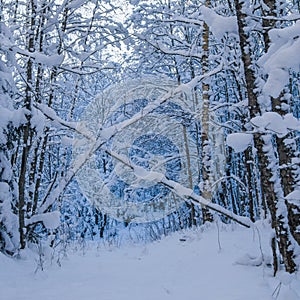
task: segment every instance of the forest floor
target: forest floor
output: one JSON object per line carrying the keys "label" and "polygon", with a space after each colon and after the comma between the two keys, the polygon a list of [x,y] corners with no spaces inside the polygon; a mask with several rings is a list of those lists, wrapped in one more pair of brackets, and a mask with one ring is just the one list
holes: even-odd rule
{"label": "forest floor", "polygon": [[[213,224],[208,227],[191,230],[173,234],[158,241],[148,244],[113,246],[106,243],[92,243],[88,245],[73,247],[68,252],[67,256],[60,260],[61,267],[56,261],[44,262],[44,272],[39,266],[37,259],[28,252],[23,254],[21,259],[10,259],[0,253],[0,300],[138,300],[241,300],[266,300],[270,299],[287,300],[293,300],[300,299],[300,275],[289,276],[283,272],[279,272],[277,278],[272,278],[272,269],[268,265],[270,255],[267,244],[266,234],[263,230],[245,229],[235,225],[219,226]],[[261,264],[262,252],[266,263]],[[260,240],[266,241],[261,245]]]}

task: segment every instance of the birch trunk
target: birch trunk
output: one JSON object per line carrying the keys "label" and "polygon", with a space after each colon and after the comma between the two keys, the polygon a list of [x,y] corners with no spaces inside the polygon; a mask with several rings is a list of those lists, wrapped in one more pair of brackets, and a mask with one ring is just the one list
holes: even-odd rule
{"label": "birch trunk", "polygon": [[[283,199],[283,192],[279,175],[279,165],[276,156],[277,150],[274,145],[273,139],[270,134],[263,134],[256,133],[254,136],[254,145],[257,151],[258,161],[260,172],[262,194],[264,195],[271,217],[272,228],[274,228],[275,236],[280,253],[287,272],[292,273],[296,271],[296,264],[294,258],[294,245],[290,238],[290,234],[287,217],[286,218],[287,208]],[[242,11],[242,7],[243,1],[239,0],[234,0],[235,4],[242,57],[247,92],[250,117],[252,118],[260,114],[260,110],[256,90],[255,75],[252,66],[251,56],[249,52],[250,46],[247,40],[248,37],[246,33],[246,16]],[[277,259],[276,252],[273,250],[274,262],[274,275],[277,271]]]}
{"label": "birch trunk", "polygon": [[[211,151],[209,137],[209,106],[210,108],[209,90],[210,88],[208,83],[204,80],[202,83],[202,118],[201,122],[202,128],[201,127],[202,166],[202,180],[201,193],[202,197],[209,201],[212,199],[211,186]],[[203,74],[207,72],[209,68],[208,64],[209,48],[209,29],[208,25],[204,22],[203,33],[203,44],[202,49],[203,53],[202,66],[202,70]],[[212,216],[206,208],[202,206],[203,222],[212,221]],[[208,8],[211,5],[210,0],[207,0],[205,4]]]}

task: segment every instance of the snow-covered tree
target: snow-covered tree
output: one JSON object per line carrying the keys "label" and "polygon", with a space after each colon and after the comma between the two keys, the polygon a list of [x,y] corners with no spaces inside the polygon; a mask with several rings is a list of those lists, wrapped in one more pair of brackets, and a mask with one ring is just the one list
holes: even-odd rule
{"label": "snow-covered tree", "polygon": [[[179,83],[194,82],[207,66],[208,60],[210,65],[206,72],[216,66],[220,66],[218,73],[202,81],[201,87],[198,82],[190,88],[198,87],[199,104],[203,107],[202,116],[205,116],[206,107],[223,115],[227,112],[234,113],[234,120],[222,117],[223,125],[230,134],[227,140],[229,145],[239,152],[243,152],[240,164],[237,154],[227,170],[227,176],[218,180],[222,183],[221,188],[233,190],[230,199],[224,199],[224,193],[228,195],[228,190],[220,191],[217,201],[231,203],[233,210],[250,216],[252,220],[262,217],[270,216],[275,237],[273,241],[274,266],[275,274],[277,269],[277,246],[287,271],[291,273],[296,270],[295,257],[299,241],[299,204],[296,200],[299,176],[298,167],[298,146],[296,140],[295,125],[288,125],[284,132],[274,125],[280,119],[291,118],[292,122],[298,123],[292,116],[295,93],[289,91],[289,80],[293,80],[294,72],[299,72],[299,59],[295,57],[296,49],[299,49],[297,34],[298,25],[296,8],[292,3],[286,4],[279,1],[269,1],[259,4],[249,1],[239,1],[229,2],[225,5],[218,2],[204,3],[197,1],[171,1],[147,3],[140,0],[133,18],[136,34],[140,40],[138,49],[143,61],[146,61],[146,72],[158,70],[172,77],[179,78]],[[244,189],[243,196],[235,199],[232,182],[238,183],[238,190]],[[200,180],[200,185],[205,183],[205,166],[202,165],[203,176]],[[202,144],[202,163],[205,163],[205,145]],[[192,61],[198,67],[191,72],[188,67]],[[219,81],[225,81],[226,85],[223,91]],[[225,103],[229,93],[231,98],[228,104]],[[208,122],[202,118],[202,128]],[[193,33],[186,39],[186,32]],[[239,171],[233,176],[234,169]],[[206,138],[202,135],[203,144]],[[207,31],[211,33],[208,39]]]}
{"label": "snow-covered tree", "polygon": [[[22,2],[1,1],[1,67],[1,99],[2,115],[6,117],[1,128],[1,160],[3,184],[3,192],[1,196],[6,201],[1,213],[1,220],[6,222],[10,214],[18,221],[19,243],[14,250],[26,247],[27,241],[36,242],[47,235],[47,230],[54,231],[59,224],[59,212],[62,190],[57,194],[56,201],[47,204],[47,200],[64,177],[66,169],[70,161],[70,144],[67,139],[74,133],[50,122],[54,120],[44,112],[49,108],[69,122],[78,117],[79,106],[85,106],[93,94],[96,86],[99,90],[111,80],[107,74],[120,67],[110,59],[109,47],[116,46],[126,33],[121,24],[112,18],[114,11],[118,9],[108,1],[102,2],[96,1],[39,1],[30,0]],[[8,225],[1,225],[5,232],[9,230]],[[101,78],[105,78],[100,85]]]}

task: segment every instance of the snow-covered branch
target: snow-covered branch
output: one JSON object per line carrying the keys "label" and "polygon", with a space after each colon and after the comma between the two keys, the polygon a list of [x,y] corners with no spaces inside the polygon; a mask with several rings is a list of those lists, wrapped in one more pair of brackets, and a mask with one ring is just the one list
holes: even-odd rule
{"label": "snow-covered branch", "polygon": [[53,110],[43,109],[50,119],[84,136],[88,137],[89,145],[84,153],[77,157],[66,174],[52,191],[44,202],[39,211],[41,213],[46,211],[56,200],[65,189],[73,178],[94,153],[105,145],[107,141],[114,137],[115,135],[131,125],[135,123],[152,112],[165,102],[177,95],[185,92],[189,92],[201,81],[221,71],[224,64],[220,64],[218,67],[205,74],[197,76],[187,84],[182,84],[175,88],[166,88],[165,94],[147,105],[147,106],[137,113],[131,118],[125,120],[112,126],[100,129],[97,139],[91,142],[89,131],[79,126],[75,128],[73,124],[62,120],[53,115]]}
{"label": "snow-covered branch", "polygon": [[109,149],[105,148],[105,151],[114,158],[121,162],[132,170],[137,178],[141,180],[154,182],[156,183],[160,183],[167,187],[184,200],[188,200],[198,205],[203,205],[210,209],[219,213],[225,216],[243,226],[250,228],[253,224],[251,220],[245,217],[238,216],[231,211],[200,196],[195,193],[192,189],[188,188],[177,182],[166,178],[166,177],[163,173],[153,171],[149,171],[142,167],[136,165],[129,161],[128,158]]}
{"label": "snow-covered branch", "polygon": [[179,56],[196,58],[200,60],[202,59],[202,54],[200,54],[197,51],[193,52],[189,50],[174,50],[165,46],[160,43],[156,41],[155,42],[146,37],[142,35],[137,35],[139,38],[140,39],[145,41],[153,47],[163,53],[169,55],[177,55]]}
{"label": "snow-covered branch", "polygon": [[202,26],[204,21],[208,25],[211,31],[216,38],[220,39],[227,34],[233,34],[237,36],[238,31],[237,26],[237,20],[235,16],[223,16],[216,13],[213,9],[203,6],[198,10],[200,11],[199,15],[195,16],[188,17],[182,16],[175,16],[169,19],[162,20],[163,22],[172,23],[180,23],[193,25]]}

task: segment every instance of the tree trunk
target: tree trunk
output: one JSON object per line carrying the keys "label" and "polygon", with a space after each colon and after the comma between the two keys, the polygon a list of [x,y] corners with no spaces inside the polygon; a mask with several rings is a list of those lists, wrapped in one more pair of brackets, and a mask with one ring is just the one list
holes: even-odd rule
{"label": "tree trunk", "polygon": [[[21,164],[18,185],[19,191],[18,212],[19,222],[20,244],[20,248],[24,249],[26,244],[25,237],[25,222],[26,200],[25,190],[26,189],[27,166],[29,155],[29,151],[31,147],[31,131],[30,122],[31,116],[28,112],[27,117],[27,123],[23,127],[23,136]],[[32,104],[32,100],[33,66],[32,58],[28,58],[26,73],[26,81],[25,98],[24,105],[27,110],[31,113]],[[34,37],[35,23],[35,12],[36,8],[33,0],[28,2],[28,8],[29,18],[27,30],[28,30],[28,42],[27,46],[29,52],[34,52],[34,45],[35,41]]]}
{"label": "tree trunk", "polygon": [[[210,88],[208,82],[202,81],[202,111],[201,130],[202,164],[202,176],[201,195],[208,201],[212,200],[211,183],[211,147],[209,137],[209,106],[210,108],[209,90]],[[203,28],[203,42],[202,49],[203,53],[202,66],[202,73],[207,73],[209,68],[208,64],[209,50],[209,29],[208,25],[204,21]],[[208,209],[202,206],[203,222],[212,221],[212,216]],[[207,7],[210,6],[210,0],[207,0],[205,4]]]}
{"label": "tree trunk", "polygon": [[[290,237],[289,227],[287,223],[287,219],[283,214],[288,211],[283,200],[283,193],[280,180],[278,177],[279,169],[278,162],[276,158],[277,149],[275,148],[273,139],[270,134],[263,135],[257,132],[254,136],[254,145],[257,151],[258,161],[260,171],[262,195],[265,195],[267,205],[270,211],[271,219],[279,249],[281,255],[287,272],[292,273],[296,271],[296,264],[294,260],[294,249]],[[246,22],[246,16],[242,11],[242,1],[238,0],[234,0],[235,4],[237,18],[239,35],[240,39],[240,45],[244,69],[250,116],[252,118],[258,116],[260,112],[256,91],[255,76],[254,72],[251,67],[252,67],[251,56],[249,52],[250,46],[247,41],[247,35],[245,29],[247,25]]]}
{"label": "tree trunk", "polygon": [[[292,192],[297,184],[299,184],[299,165],[294,163],[295,159],[299,160],[299,156],[297,153],[297,146],[294,133],[289,133],[288,135],[282,138],[280,137],[276,137],[280,169],[280,173],[284,195],[285,196]],[[262,23],[263,27],[263,36],[265,47],[265,52],[268,51],[271,42],[268,34],[269,30],[275,27],[276,23],[275,19],[276,15],[276,0],[268,0],[264,2],[268,8],[267,9],[262,9],[263,16],[270,17],[274,17],[274,20],[268,18],[264,18]],[[300,246],[300,230],[296,228],[300,228],[300,207],[291,202],[285,201],[288,209],[288,222],[290,227],[291,233]],[[286,110],[286,107],[289,107],[287,98],[283,90],[280,95],[276,98],[271,97],[272,111],[277,113],[283,116],[291,112]]]}

